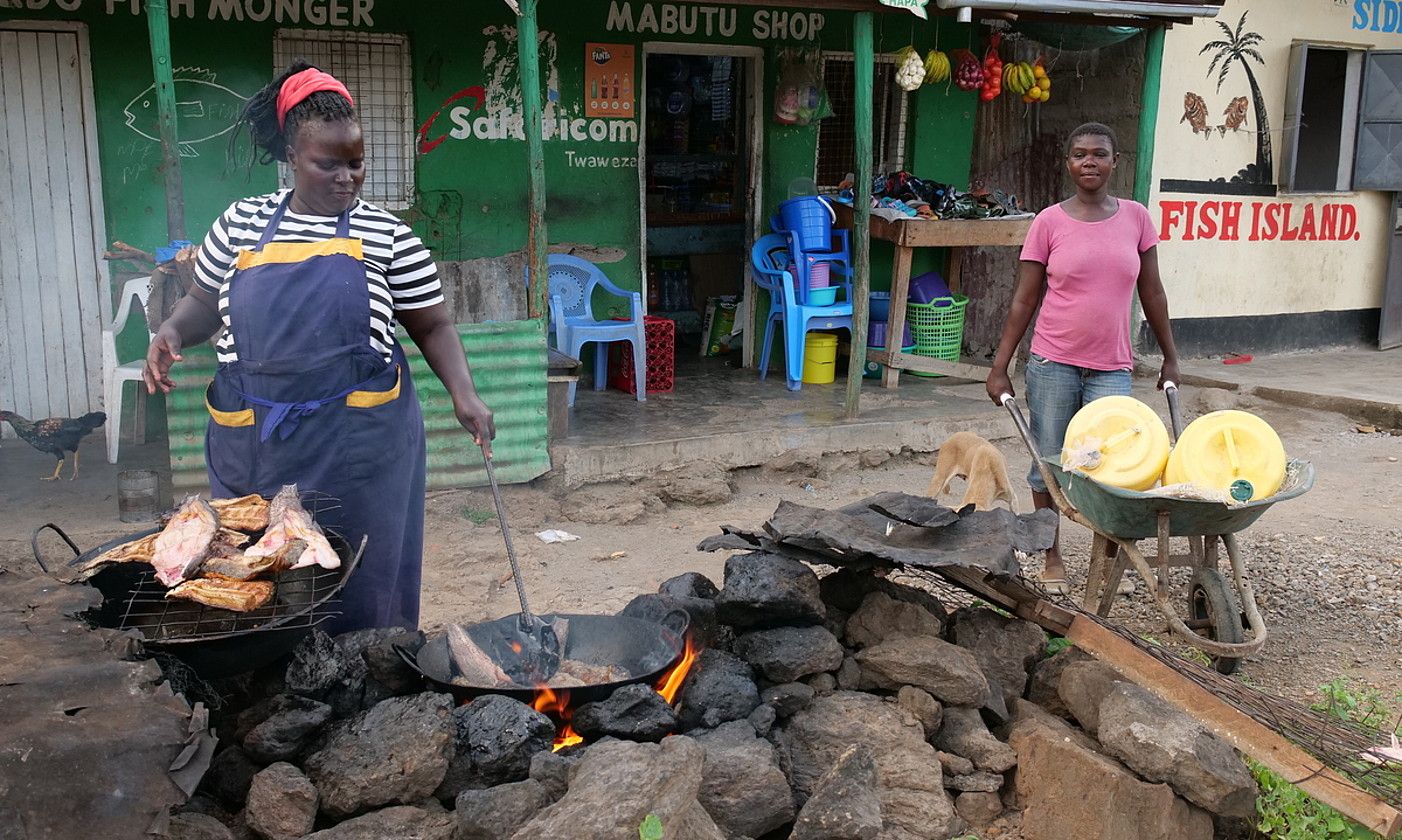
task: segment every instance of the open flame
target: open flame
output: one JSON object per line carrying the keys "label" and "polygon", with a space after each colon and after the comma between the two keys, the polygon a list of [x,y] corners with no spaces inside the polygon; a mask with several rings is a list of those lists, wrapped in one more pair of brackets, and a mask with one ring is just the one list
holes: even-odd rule
{"label": "open flame", "polygon": [[571,724],[573,708],[569,703],[570,692],[564,690],[558,694],[547,686],[540,685],[532,705],[535,710],[553,717],[560,721],[552,750],[556,751],[583,742],[583,737],[576,733]]}
{"label": "open flame", "polygon": [[670,704],[675,703],[676,697],[698,654],[689,634],[686,639],[683,655],[676,666],[663,677],[655,687],[659,694]]}
{"label": "open flame", "polygon": [[[543,684],[538,687],[532,705],[535,710],[548,715],[559,721],[556,737],[552,749],[558,751],[566,747],[581,743],[585,740],[573,728],[571,722],[573,710],[569,691],[556,691]],[[654,688],[669,704],[675,703],[678,693],[699,653],[688,635],[682,656],[677,664],[659,679]]]}

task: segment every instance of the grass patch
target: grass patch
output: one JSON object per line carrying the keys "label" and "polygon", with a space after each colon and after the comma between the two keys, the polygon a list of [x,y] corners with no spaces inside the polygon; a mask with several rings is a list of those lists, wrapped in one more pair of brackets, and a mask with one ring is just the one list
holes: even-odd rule
{"label": "grass patch", "polygon": [[495,520],[496,516],[495,512],[490,510],[481,510],[470,507],[464,507],[461,512],[462,517],[477,526],[484,525]]}

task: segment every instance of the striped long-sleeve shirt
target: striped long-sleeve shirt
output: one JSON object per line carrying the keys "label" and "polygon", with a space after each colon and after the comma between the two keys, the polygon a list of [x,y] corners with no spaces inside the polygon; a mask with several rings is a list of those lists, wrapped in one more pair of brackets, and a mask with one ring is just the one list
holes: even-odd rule
{"label": "striped long-sleeve shirt", "polygon": [[[370,344],[389,360],[394,339],[395,313],[427,307],[443,302],[439,278],[429,251],[407,225],[386,211],[358,199],[350,212],[350,236],[362,240],[370,300]],[[234,203],[217,219],[205,239],[196,264],[195,281],[203,289],[218,297],[218,308],[226,330],[216,346],[219,363],[237,361],[237,335],[230,329],[229,306],[229,282],[239,250],[253,249],[288,191],[284,189],[265,195],[243,199]],[[337,217],[297,214],[288,209],[271,241],[280,242],[315,242],[335,237]]]}

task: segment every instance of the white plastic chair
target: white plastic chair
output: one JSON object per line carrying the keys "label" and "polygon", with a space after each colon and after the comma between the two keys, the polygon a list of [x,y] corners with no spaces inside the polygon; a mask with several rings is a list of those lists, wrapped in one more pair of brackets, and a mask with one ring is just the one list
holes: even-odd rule
{"label": "white plastic chair", "polygon": [[[106,429],[107,456],[109,464],[117,464],[120,435],[124,386],[128,382],[141,383],[145,357],[119,365],[116,352],[116,336],[122,332],[132,314],[131,304],[134,297],[138,300],[138,315],[146,322],[145,311],[152,285],[147,277],[128,280],[123,288],[114,321],[103,330],[102,341],[104,387],[104,409],[107,414]],[[138,383],[134,418],[135,432],[139,440],[144,440],[146,395],[143,387]],[[147,326],[148,341],[154,337]]]}

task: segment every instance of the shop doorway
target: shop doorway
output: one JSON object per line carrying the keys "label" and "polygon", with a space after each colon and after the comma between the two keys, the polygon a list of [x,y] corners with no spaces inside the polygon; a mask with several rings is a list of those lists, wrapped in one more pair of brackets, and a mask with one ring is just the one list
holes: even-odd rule
{"label": "shop doorway", "polygon": [[677,44],[644,45],[640,146],[641,248],[647,312],[675,322],[679,365],[697,358],[724,360],[739,368],[753,357],[753,329],[732,329],[729,324],[748,326],[745,301],[753,300],[755,290],[747,269],[749,248],[758,234],[760,197],[762,52],[759,48]]}

